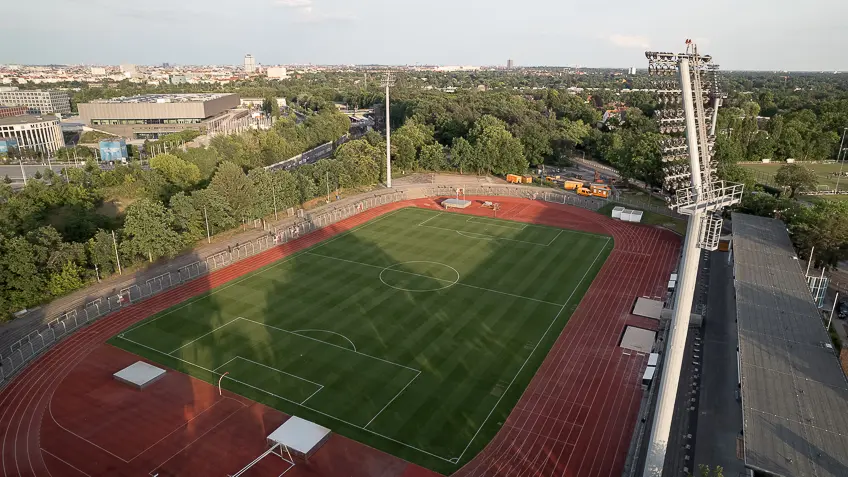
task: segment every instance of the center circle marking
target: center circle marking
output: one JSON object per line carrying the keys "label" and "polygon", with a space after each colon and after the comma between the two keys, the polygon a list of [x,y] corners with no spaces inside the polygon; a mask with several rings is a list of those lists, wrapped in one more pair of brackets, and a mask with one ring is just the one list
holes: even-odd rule
{"label": "center circle marking", "polygon": [[[423,292],[436,291],[448,288],[458,283],[461,274],[454,268],[448,265],[439,262],[429,261],[408,261],[394,264],[384,268],[381,271],[379,277],[382,283],[388,287],[403,291],[412,292]],[[397,270],[397,272],[411,274],[427,278],[443,284],[442,286],[434,288],[420,289],[410,289],[390,284],[383,277],[384,273],[395,270],[398,266],[418,263],[423,263],[439,265],[450,269],[456,274],[456,278],[452,281],[412,273],[401,270]]]}

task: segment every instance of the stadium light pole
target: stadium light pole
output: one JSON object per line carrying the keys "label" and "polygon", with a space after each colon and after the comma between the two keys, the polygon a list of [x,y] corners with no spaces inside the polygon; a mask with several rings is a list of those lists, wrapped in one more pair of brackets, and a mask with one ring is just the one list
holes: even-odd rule
{"label": "stadium light pole", "polygon": [[390,127],[390,87],[395,85],[395,81],[392,72],[388,71],[381,82],[381,86],[385,87],[386,119],[385,117],[386,125],[386,152],[387,156],[386,171],[386,184],[387,188],[391,188],[391,155],[390,157],[391,150]]}
{"label": "stadium light pole", "polygon": [[[686,54],[647,52],[650,75],[675,77],[680,89],[672,85],[674,79],[659,80],[664,103],[673,106],[660,112],[658,116],[662,133],[685,133],[685,140],[673,137],[662,142],[666,192],[670,193],[670,206],[678,212],[689,217],[685,236],[674,310],[663,360],[663,367],[644,469],[643,477],[662,477],[664,464],[680,376],[696,283],[701,250],[716,250],[720,239],[722,220],[717,212],[741,200],[742,185],[712,180],[712,151],[715,111],[710,114],[704,104],[718,107],[717,75],[713,74],[712,91],[705,91],[702,85],[703,77],[708,71],[712,58],[698,54],[697,46],[688,39]],[[682,111],[675,107],[682,103]]]}

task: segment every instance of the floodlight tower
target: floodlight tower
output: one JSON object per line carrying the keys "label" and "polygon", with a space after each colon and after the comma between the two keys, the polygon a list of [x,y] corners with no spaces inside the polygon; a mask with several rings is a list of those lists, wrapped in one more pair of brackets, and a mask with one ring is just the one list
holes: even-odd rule
{"label": "floodlight tower", "polygon": [[395,80],[391,71],[388,71],[385,76],[381,81],[381,86],[385,88],[386,110],[386,152],[387,156],[386,171],[386,184],[387,188],[391,188],[391,154],[390,131],[390,87],[394,86]]}
{"label": "floodlight tower", "polygon": [[686,53],[647,52],[650,74],[658,77],[656,82],[661,104],[666,107],[657,114],[661,134],[678,134],[662,140],[664,185],[672,209],[689,217],[687,227],[677,289],[677,296],[664,358],[664,363],[643,477],[661,477],[663,469],[693,301],[701,249],[716,251],[720,237],[722,222],[720,210],[741,201],[743,186],[713,179],[712,148],[714,141],[715,110],[719,103],[715,71],[710,72],[711,57],[699,55],[697,46],[690,40],[686,40]]}

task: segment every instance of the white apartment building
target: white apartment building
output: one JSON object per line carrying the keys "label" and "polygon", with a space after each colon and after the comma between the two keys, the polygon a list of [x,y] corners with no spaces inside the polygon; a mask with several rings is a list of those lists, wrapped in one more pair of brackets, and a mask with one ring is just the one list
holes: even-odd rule
{"label": "white apartment building", "polygon": [[4,118],[0,118],[0,138],[4,139],[9,138],[16,139],[18,149],[41,152],[47,154],[55,153],[59,149],[65,146],[64,139],[58,117],[51,115],[38,116],[34,115],[25,115]]}
{"label": "white apartment building", "polygon": [[67,93],[63,91],[20,90],[16,87],[0,87],[0,105],[5,106],[25,106],[42,114],[70,114],[71,110],[69,97]]}
{"label": "white apartment building", "polygon": [[244,58],[244,69],[247,74],[252,74],[256,72],[256,63],[255,59],[251,54],[247,54]]}

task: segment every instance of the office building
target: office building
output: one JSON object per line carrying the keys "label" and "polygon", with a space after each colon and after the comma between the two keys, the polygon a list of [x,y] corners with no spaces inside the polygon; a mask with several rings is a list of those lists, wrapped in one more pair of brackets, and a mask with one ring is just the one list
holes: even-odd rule
{"label": "office building", "polygon": [[151,94],[94,101],[78,105],[80,116],[86,124],[94,129],[132,139],[157,139],[162,135],[190,129],[206,131],[210,121],[219,120],[231,114],[231,109],[239,106],[240,102],[239,96],[235,94],[211,93],[199,94]]}
{"label": "office building", "polygon": [[513,69],[514,65],[514,63],[512,59],[508,59],[507,64],[507,69]]}
{"label": "office building", "polygon": [[247,74],[252,74],[256,72],[256,63],[255,59],[251,54],[247,54],[244,58],[244,69]]}
{"label": "office building", "polygon": [[8,145],[13,141],[22,152],[26,151],[47,154],[51,154],[65,146],[64,138],[61,130],[59,118],[52,115],[23,115],[11,117],[0,118],[0,136]]}
{"label": "office building", "polygon": [[96,76],[105,76],[106,74],[106,68],[102,67],[91,67],[90,70],[91,75]]}
{"label": "office building", "polygon": [[28,114],[30,111],[28,107],[24,106],[0,106],[0,118],[17,116],[24,115]]}
{"label": "office building", "polygon": [[69,95],[63,91],[19,90],[17,87],[0,87],[0,106],[26,106],[31,110],[40,114],[71,114]]}
{"label": "office building", "polygon": [[287,69],[284,67],[269,67],[266,71],[266,76],[270,79],[287,79]]}
{"label": "office building", "polygon": [[630,75],[635,75],[636,73],[636,67],[631,67],[628,72],[629,72]]}

